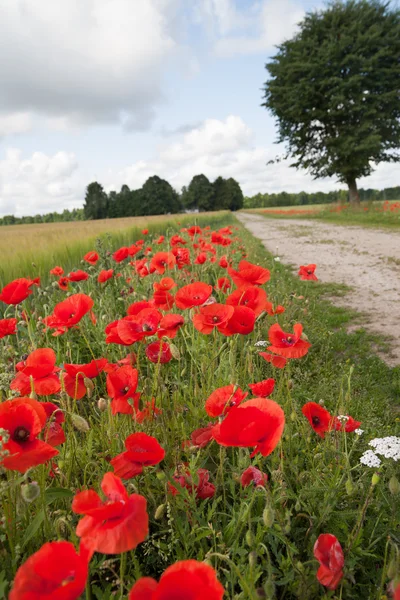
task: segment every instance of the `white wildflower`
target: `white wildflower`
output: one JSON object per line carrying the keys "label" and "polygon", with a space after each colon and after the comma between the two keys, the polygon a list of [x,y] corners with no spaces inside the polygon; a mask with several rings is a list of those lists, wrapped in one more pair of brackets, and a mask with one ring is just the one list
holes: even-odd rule
{"label": "white wildflower", "polygon": [[341,422],[345,423],[349,420],[349,416],[343,415],[339,415],[337,416],[337,420],[339,420]]}
{"label": "white wildflower", "polygon": [[256,348],[257,347],[265,347],[269,345],[269,343],[270,342],[266,341],[260,340],[262,341],[259,341],[254,344]]}
{"label": "white wildflower", "polygon": [[355,430],[354,429],[355,434],[359,436],[361,436],[364,432],[365,431],[359,428]]}
{"label": "white wildflower", "polygon": [[400,438],[395,436],[390,436],[382,438],[376,438],[370,441],[369,444],[371,446],[375,449],[375,453],[383,456],[386,458],[390,458],[396,461],[400,460]]}
{"label": "white wildflower", "polygon": [[370,467],[379,467],[381,463],[381,461],[377,455],[371,450],[367,450],[360,458],[360,463]]}
{"label": "white wildflower", "polygon": [[281,257],[277,256],[275,257],[274,258],[275,263],[276,262],[280,262],[280,258]]}

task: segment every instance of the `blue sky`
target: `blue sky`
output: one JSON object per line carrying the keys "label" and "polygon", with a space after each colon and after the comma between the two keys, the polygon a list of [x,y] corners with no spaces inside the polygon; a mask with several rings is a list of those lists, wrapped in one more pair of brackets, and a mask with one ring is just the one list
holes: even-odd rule
{"label": "blue sky", "polygon": [[[277,191],[326,190],[339,187],[334,179],[314,181],[307,173],[291,169],[287,163],[267,167],[266,162],[284,150],[274,144],[276,133],[273,119],[262,106],[262,86],[266,79],[265,63],[273,53],[276,44],[292,36],[305,12],[323,7],[323,2],[308,0],[84,0],[2,0],[0,7],[0,34],[4,51],[0,59],[0,214],[31,214],[82,206],[86,184],[96,178],[107,190],[119,189],[123,182],[134,188],[142,185],[147,177],[154,174],[167,178],[177,190],[189,183],[193,175],[203,172],[212,180],[219,175],[237,178],[246,194]],[[381,165],[369,179],[359,183],[370,187],[381,187],[399,184],[394,165]]]}

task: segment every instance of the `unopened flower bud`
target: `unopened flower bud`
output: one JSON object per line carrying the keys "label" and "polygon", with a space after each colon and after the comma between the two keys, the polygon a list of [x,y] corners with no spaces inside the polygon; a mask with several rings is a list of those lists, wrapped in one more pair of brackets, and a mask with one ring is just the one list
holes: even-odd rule
{"label": "unopened flower bud", "polygon": [[251,568],[254,568],[256,566],[257,562],[257,553],[254,551],[253,551],[249,553],[249,564]]}
{"label": "unopened flower bud", "polygon": [[265,527],[269,528],[273,525],[275,518],[275,512],[270,506],[266,506],[266,507],[263,512],[263,520]]}
{"label": "unopened flower bud", "polygon": [[98,409],[102,412],[103,412],[107,409],[108,405],[108,403],[106,399],[101,397],[102,398],[99,398],[97,403]]}
{"label": "unopened flower bud", "polygon": [[157,508],[154,516],[155,520],[160,520],[163,518],[165,511],[166,505],[164,504],[162,504],[157,507]]}
{"label": "unopened flower bud", "polygon": [[390,561],[388,565],[387,572],[387,577],[390,579],[394,579],[396,576],[398,572],[399,568],[399,563],[396,557],[393,557]]}
{"label": "unopened flower bud", "polygon": [[88,397],[91,398],[92,392],[94,389],[94,385],[93,381],[89,378],[85,377],[84,380],[84,384],[86,388],[87,394]]}
{"label": "unopened flower bud", "polygon": [[350,477],[349,477],[346,482],[345,487],[347,493],[350,497],[353,494],[354,490],[354,486],[352,481]]}
{"label": "unopened flower bud", "polygon": [[29,396],[32,399],[37,400],[38,398],[36,392],[33,390],[32,390]]}
{"label": "unopened flower bud", "polygon": [[400,484],[397,478],[394,475],[390,478],[389,483],[389,489],[391,493],[391,494],[396,495],[400,493]]}
{"label": "unopened flower bud", "polygon": [[176,345],[172,343],[169,344],[169,345],[171,353],[174,359],[179,360],[180,360],[180,356],[181,358],[180,352]]}
{"label": "unopened flower bud", "polygon": [[245,538],[246,542],[249,547],[253,547],[254,545],[255,540],[253,532],[250,530],[249,529],[246,533]]}
{"label": "unopened flower bud", "polygon": [[275,585],[271,579],[269,579],[266,583],[264,587],[264,590],[266,594],[266,598],[269,600],[273,600],[276,596],[275,595]]}
{"label": "unopened flower bud", "polygon": [[84,418],[79,415],[75,414],[71,414],[71,421],[73,425],[78,431],[83,432],[88,432],[90,428],[88,423]]}
{"label": "unopened flower bud", "polygon": [[380,480],[380,476],[379,473],[374,473],[372,477],[372,478],[371,482],[372,486],[376,486]]}
{"label": "unopened flower bud", "polygon": [[37,482],[29,482],[31,483],[26,483],[21,485],[21,495],[22,497],[25,502],[30,503],[36,500],[40,495],[40,488]]}
{"label": "unopened flower bud", "polygon": [[287,383],[287,386],[289,390],[292,389],[294,384],[292,379],[289,379]]}

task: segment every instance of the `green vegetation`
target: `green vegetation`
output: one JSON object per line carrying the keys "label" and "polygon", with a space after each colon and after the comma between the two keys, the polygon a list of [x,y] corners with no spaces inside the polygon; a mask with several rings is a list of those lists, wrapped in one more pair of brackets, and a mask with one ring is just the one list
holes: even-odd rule
{"label": "green vegetation", "polygon": [[[360,329],[350,335],[345,332],[354,315],[324,300],[324,295],[334,295],[338,287],[296,278],[239,225],[232,246],[216,246],[216,261],[194,265],[195,250],[183,232],[192,257],[191,274],[176,268],[166,273],[181,287],[193,278],[213,285],[228,272],[218,266],[222,253],[234,259],[235,268],[242,254],[271,271],[271,280],[264,286],[273,305],[284,304],[286,311],[277,317],[262,313],[250,335],[226,337],[216,331],[206,336],[193,329],[191,310],[182,312],[186,322],[173,341],[175,359],[166,364],[151,364],[146,358],[142,341],[129,348],[105,343],[104,326],[125,314],[130,303],[152,297],[154,283],[164,275],[138,276],[129,264],[116,265],[100,243],[100,262],[90,269],[91,279],[75,284],[75,290],[92,296],[97,325],[85,316],[77,327],[54,339],[39,320],[66,296],[51,284],[36,290],[25,303],[30,322],[14,336],[2,340],[0,394],[7,398],[16,363],[33,348],[52,347],[57,353],[57,364],[89,362],[94,356],[115,363],[132,350],[136,352],[142,403],[154,397],[161,414],[140,424],[125,414],[111,415],[104,373],[92,381],[88,395],[77,402],[63,394],[47,398],[59,404],[65,415],[66,440],[52,466],[54,477],[50,477],[48,464],[35,468],[25,477],[7,470],[2,473],[0,501],[4,521],[1,584],[4,597],[17,568],[47,540],[63,539],[78,543],[75,528],[80,517],[71,511],[71,499],[78,489],[98,489],[104,473],[113,470],[108,460],[123,451],[126,436],[140,430],[156,438],[166,451],[165,459],[155,467],[145,467],[143,474],[124,482],[131,493],[136,492],[146,497],[151,529],[148,538],[136,550],[122,555],[95,554],[91,562],[86,598],[108,600],[112,597],[125,598],[134,581],[143,576],[157,577],[175,561],[188,559],[205,560],[215,568],[230,600],[254,600],[261,598],[284,600],[328,598],[381,600],[390,581],[400,576],[398,489],[395,460],[384,459],[378,473],[358,461],[372,438],[400,434],[399,405],[400,369],[391,369],[372,353],[371,343],[384,349],[385,341]],[[218,446],[214,441],[203,448],[183,444],[194,430],[211,422],[204,409],[205,399],[217,388],[233,383],[249,392],[248,384],[270,377],[277,379],[272,397],[285,410],[286,422],[282,440],[270,456],[250,458],[250,449]],[[282,371],[259,357],[255,343],[267,339],[270,326],[278,320],[286,332],[299,322],[312,345],[305,357],[291,360]],[[333,593],[316,582],[317,562],[313,557],[314,542],[321,533],[335,534],[344,551],[344,575]],[[364,434],[329,432],[323,440],[313,431],[300,409],[310,400],[324,406],[334,415],[350,415],[360,421]],[[184,464],[197,486],[199,468],[207,469],[216,493],[207,499],[198,499],[192,489],[178,486],[178,495],[172,495],[167,484]],[[239,476],[251,464],[269,475],[267,487],[241,486]],[[96,281],[98,270],[113,268],[123,275],[100,288]],[[21,484],[34,481],[38,495],[29,502],[23,499]],[[231,214],[222,219],[207,218],[212,229],[237,223]],[[164,230],[167,240],[155,250],[169,249],[169,237],[180,229]],[[159,228],[152,228],[145,245],[153,246]],[[212,293],[221,304],[227,297],[217,289]],[[71,414],[85,418],[85,426]]]}
{"label": "green vegetation", "polygon": [[399,83],[400,77],[400,10],[396,5],[376,0],[347,0],[330,2],[324,10],[307,13],[300,25],[300,31],[291,39],[278,46],[278,52],[266,66],[269,76],[264,88],[264,105],[276,118],[279,131],[278,141],[288,143],[288,157],[293,158],[293,166],[306,169],[316,178],[336,176],[339,181],[347,184],[351,202],[359,202],[356,179],[367,176],[373,171],[373,164],[390,161],[399,161],[400,127]]}

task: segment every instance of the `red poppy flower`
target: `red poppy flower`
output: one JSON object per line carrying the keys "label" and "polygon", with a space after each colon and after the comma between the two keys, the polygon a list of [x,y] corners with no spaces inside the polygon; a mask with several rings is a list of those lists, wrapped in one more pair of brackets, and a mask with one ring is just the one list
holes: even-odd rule
{"label": "red poppy flower", "polygon": [[242,474],[240,478],[241,486],[246,487],[254,483],[255,486],[265,487],[268,480],[268,474],[264,473],[257,468],[250,465]]}
{"label": "red poppy flower", "polygon": [[9,318],[11,319],[0,319],[0,339],[1,339],[9,335],[14,335],[17,331],[16,326],[17,328],[17,319],[13,318]]}
{"label": "red poppy flower", "polygon": [[65,300],[59,303],[54,307],[53,314],[43,320],[48,327],[56,329],[56,332],[52,335],[59,335],[66,332],[70,328],[74,326],[92,309],[94,302],[89,296],[80,293],[72,295]]}
{"label": "red poppy flower", "polygon": [[329,431],[333,428],[334,420],[332,416],[325,408],[314,402],[308,402],[302,407],[302,411],[303,415],[307,418],[310,424],[313,429],[321,438],[325,438],[325,432]]}
{"label": "red poppy flower", "polygon": [[170,310],[173,306],[175,301],[174,296],[167,291],[158,291],[160,292],[155,292],[151,301],[153,306],[158,308],[162,310]]}
{"label": "red poppy flower", "polygon": [[233,408],[237,406],[247,397],[248,393],[243,391],[238,387],[232,384],[216,389],[207,399],[205,405],[205,409],[208,415],[212,417],[217,417],[228,412]]}
{"label": "red poppy flower", "polygon": [[252,384],[248,384],[248,386],[251,390],[253,395],[259,397],[267,397],[271,395],[274,389],[275,385],[275,380],[271,378]]}
{"label": "red poppy flower", "polygon": [[282,330],[279,324],[275,324],[270,327],[268,334],[269,340],[272,345],[267,348],[270,351],[286,358],[300,358],[307,354],[308,350],[311,346],[311,344],[301,338],[303,328],[301,324],[297,323],[293,327],[294,333],[287,333]]}
{"label": "red poppy flower", "polygon": [[62,276],[64,274],[64,270],[62,267],[58,266],[55,267],[48,272],[52,275],[58,276]]}
{"label": "red poppy flower", "polygon": [[341,430],[349,433],[353,432],[361,426],[361,422],[357,421],[351,416],[345,416],[344,418],[334,417],[334,426],[335,430]]}
{"label": "red poppy flower", "polygon": [[317,578],[320,583],[329,589],[335,590],[343,576],[344,556],[343,551],[339,542],[335,536],[331,534],[321,534],[316,541],[314,547],[314,556],[320,564],[320,566],[317,572]]}
{"label": "red poppy flower", "polygon": [[174,314],[166,314],[161,320],[159,325],[159,329],[157,335],[160,339],[163,337],[167,337],[171,339],[175,338],[179,329],[184,325],[184,319],[182,315]]}
{"label": "red poppy flower", "polygon": [[64,290],[62,291],[67,291],[69,288],[70,279],[69,278],[65,276],[66,277],[60,277],[57,282],[60,289]]}
{"label": "red poppy flower", "polygon": [[133,417],[134,421],[140,424],[146,421],[151,421],[155,418],[163,411],[155,406],[155,400],[153,397],[151,401],[147,401],[145,405],[142,410],[138,410],[133,413]]}
{"label": "red poppy flower", "polygon": [[176,264],[176,257],[170,252],[157,252],[152,258],[150,262],[150,268],[153,268],[157,273],[164,274],[166,269],[172,269]]}
{"label": "red poppy flower", "polygon": [[304,266],[300,266],[298,273],[298,274],[302,280],[312,280],[317,281],[318,279],[315,274],[315,270],[317,266],[316,264],[311,264]]}
{"label": "red poppy flower", "polygon": [[0,428],[9,432],[9,440],[3,444],[3,448],[9,452],[0,462],[4,468],[25,473],[28,469],[46,462],[58,454],[57,450],[47,443],[36,438],[44,428],[46,421],[46,412],[40,402],[26,397],[3,401],[0,405]]}
{"label": "red poppy flower", "polygon": [[226,327],[227,323],[234,313],[234,308],[223,304],[214,303],[209,305],[201,307],[199,313],[193,316],[193,325],[197,330],[206,335],[211,334],[214,328]]}
{"label": "red poppy flower", "polygon": [[82,543],[78,554],[72,543],[65,541],[46,542],[36,553],[28,558],[19,568],[15,576],[12,589],[9,596],[9,600],[43,600],[47,599],[60,600],[77,600],[84,591],[88,575],[88,565],[91,553]]}
{"label": "red poppy flower", "polygon": [[139,433],[130,434],[126,439],[124,443],[127,450],[113,458],[110,462],[114,469],[114,473],[119,477],[126,479],[131,478],[143,472],[143,467],[159,464],[165,458],[165,452],[158,442],[157,439],[144,433]]}
{"label": "red poppy flower", "polygon": [[51,402],[41,402],[46,414],[47,419],[44,430],[44,441],[54,447],[63,444],[66,440],[64,431],[61,425],[65,420],[64,414],[57,405]]}
{"label": "red poppy flower", "polygon": [[105,340],[107,344],[117,344],[126,346],[130,346],[130,342],[124,342],[118,334],[118,325],[120,321],[116,320],[106,326],[105,330],[106,336],[106,340]]}
{"label": "red poppy flower", "polygon": [[146,577],[139,579],[134,585],[130,592],[128,600],[202,600],[206,598],[208,600],[222,600],[224,593],[224,589],[217,578],[216,573],[212,567],[204,563],[193,560],[184,560],[176,563],[167,568],[161,577],[159,584],[152,578]]}
{"label": "red poppy flower", "polygon": [[250,287],[237,289],[227,297],[226,304],[234,306],[245,306],[252,309],[258,317],[268,307],[272,308],[272,304],[268,302],[266,292],[261,288],[254,286],[248,286]]}
{"label": "red poppy flower", "polygon": [[219,266],[222,268],[226,268],[230,265],[229,264],[227,260],[226,256],[222,256],[219,262]]}
{"label": "red poppy flower", "polygon": [[83,259],[91,265],[95,265],[99,259],[99,254],[95,251],[90,251],[84,255]]}
{"label": "red poppy flower", "polygon": [[[187,489],[190,493],[194,493],[197,499],[205,499],[213,497],[215,493],[215,486],[209,482],[209,471],[205,469],[198,469],[195,480],[194,481],[188,469],[180,470],[173,476],[173,480],[179,484],[183,488]],[[173,484],[169,483],[168,487],[171,493],[175,496],[179,494],[179,491]]]}
{"label": "red poppy flower", "polygon": [[146,308],[152,308],[152,307],[149,301],[143,300],[144,301],[139,301],[132,304],[128,307],[127,311],[127,315],[132,316],[138,315],[140,312]]}
{"label": "red poppy flower", "polygon": [[266,361],[271,363],[274,367],[279,368],[284,368],[287,362],[286,358],[280,356],[276,356],[265,352],[259,352],[259,356],[261,356]]}
{"label": "red poppy flower", "polygon": [[189,309],[195,306],[200,306],[204,304],[210,296],[212,292],[212,286],[201,282],[197,282],[195,283],[189,284],[179,289],[175,296],[175,302],[177,307],[182,310]]}
{"label": "red poppy flower", "polygon": [[118,368],[115,372],[108,373],[106,383],[108,395],[112,398],[111,406],[112,414],[120,413],[125,414],[133,414],[137,408],[140,395],[136,394],[136,391],[138,383],[138,370],[128,365]]}
{"label": "red poppy flower", "polygon": [[173,235],[170,239],[170,244],[171,246],[175,246],[179,244],[183,244],[183,245],[187,243],[181,236],[177,235]]}
{"label": "red poppy flower", "polygon": [[155,242],[155,244],[159,245],[163,243],[165,239],[165,236],[161,235]]}
{"label": "red poppy flower", "polygon": [[120,478],[116,477],[111,471],[104,475],[101,486],[106,499],[104,502],[94,490],[83,491],[76,494],[72,503],[72,512],[85,515],[77,525],[76,534],[95,551],[107,554],[118,554],[132,550],[139,544],[144,541],[148,534],[148,515],[146,509],[147,501],[142,495],[134,494],[129,496]]}
{"label": "red poppy flower", "polygon": [[82,270],[77,270],[69,273],[68,278],[73,282],[77,282],[86,280],[89,278],[89,274],[86,272]]}
{"label": "red poppy flower", "polygon": [[147,235],[149,232],[149,230],[147,229],[143,229],[142,232],[143,235]]}
{"label": "red poppy flower", "polygon": [[190,257],[190,253],[188,249],[179,247],[175,247],[171,250],[176,259],[176,264],[179,270],[181,270],[185,265],[189,265],[191,264]]}
{"label": "red poppy flower", "polygon": [[159,282],[155,282],[153,283],[153,287],[156,292],[165,291],[169,291],[177,285],[173,279],[169,277],[163,277]]}
{"label": "red poppy flower", "polygon": [[245,306],[233,306],[233,313],[226,325],[219,328],[220,332],[227,336],[230,336],[236,334],[247,335],[251,333],[254,329],[256,317],[255,313],[252,309]]}
{"label": "red poppy flower", "polygon": [[50,348],[43,348],[34,351],[29,355],[25,361],[17,364],[17,369],[19,372],[10,384],[11,390],[19,390],[21,395],[29,395],[31,392],[31,381],[33,381],[33,388],[37,395],[50,395],[58,393],[61,389],[61,385],[57,373],[60,369],[56,365],[56,356],[54,351]]}
{"label": "red poppy flower", "polygon": [[129,316],[119,321],[117,325],[117,334],[124,343],[129,345],[141,340],[145,337],[155,335],[162,317],[161,313],[157,310],[153,308],[148,308],[141,310],[136,316]]}
{"label": "red poppy flower", "polygon": [[0,300],[7,304],[16,305],[25,300],[28,296],[32,294],[32,290],[30,288],[34,285],[40,285],[40,280],[39,278],[32,280],[24,278],[20,278],[11,282],[5,286],[0,294]]}
{"label": "red poppy flower", "polygon": [[64,389],[69,396],[77,400],[83,398],[87,392],[87,387],[84,379],[92,379],[98,376],[104,370],[107,365],[107,359],[101,358],[102,359],[93,360],[87,364],[64,364],[64,368],[66,372],[63,377]]}
{"label": "red poppy flower", "polygon": [[147,357],[151,362],[164,364],[169,362],[172,358],[172,354],[168,343],[159,341],[156,341],[149,344],[146,348],[145,352]]}
{"label": "red poppy flower", "polygon": [[194,235],[199,235],[202,233],[202,229],[198,226],[192,226],[186,230],[188,234],[192,237],[196,236]]}
{"label": "red poppy flower", "polygon": [[126,259],[129,255],[130,252],[128,247],[121,247],[121,248],[114,252],[112,256],[115,262],[119,263]]}
{"label": "red poppy flower", "polygon": [[200,265],[205,263],[207,259],[207,255],[203,252],[202,252],[198,254],[194,262],[196,264],[200,264]]}
{"label": "red poppy flower", "polygon": [[229,279],[225,277],[224,277],[217,279],[217,284],[215,287],[215,289],[220,290],[223,292],[227,292],[227,290],[231,287],[231,283]]}
{"label": "red poppy flower", "polygon": [[104,283],[110,279],[112,278],[114,271],[113,269],[108,269],[110,270],[102,270],[99,274],[97,279],[98,283]]}
{"label": "red poppy flower", "polygon": [[243,288],[256,285],[262,285],[270,279],[270,271],[267,269],[257,265],[255,265],[245,260],[240,261],[238,271],[228,267],[228,273],[238,288],[244,287]]}
{"label": "red poppy flower", "polygon": [[213,432],[212,432],[214,425],[212,422],[205,427],[199,428],[192,432],[191,437],[191,441],[192,445],[201,448],[205,447],[213,438]]}
{"label": "red poppy flower", "polygon": [[[394,591],[394,600],[400,600],[400,584],[399,584]],[[130,598],[129,600],[131,600]]]}
{"label": "red poppy flower", "polygon": [[283,410],[277,403],[272,400],[264,398],[256,398],[247,401],[229,411],[222,423],[217,424],[213,430],[214,438],[221,446],[246,447],[254,447],[254,450],[250,456],[252,457],[259,451],[263,456],[267,456],[274,450],[282,435],[285,423],[285,418]]}

